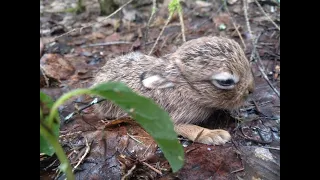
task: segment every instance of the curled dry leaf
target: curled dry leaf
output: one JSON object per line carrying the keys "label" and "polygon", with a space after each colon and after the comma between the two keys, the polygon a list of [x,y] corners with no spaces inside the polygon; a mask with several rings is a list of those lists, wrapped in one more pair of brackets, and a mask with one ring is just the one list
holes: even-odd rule
{"label": "curled dry leaf", "polygon": [[40,64],[42,67],[44,72],[47,76],[57,80],[63,80],[67,78],[74,73],[75,70],[73,66],[66,60],[61,55],[57,54],[44,54],[40,60]]}

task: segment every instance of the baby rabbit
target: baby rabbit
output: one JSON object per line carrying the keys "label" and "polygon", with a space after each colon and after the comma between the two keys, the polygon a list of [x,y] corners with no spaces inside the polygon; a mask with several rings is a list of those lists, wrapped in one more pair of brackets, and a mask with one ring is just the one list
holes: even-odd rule
{"label": "baby rabbit", "polygon": [[[200,37],[186,42],[173,53],[160,58],[145,55],[137,52],[133,52],[123,56],[108,60],[98,73],[94,79],[93,85],[110,81],[119,81],[124,83],[131,88],[138,94],[151,98],[168,112],[175,125],[175,131],[179,134],[193,141],[205,144],[214,145],[222,145],[231,139],[230,135],[227,131],[220,129],[212,130],[195,125],[193,125],[205,120],[214,113],[215,109],[222,109],[229,110],[237,108],[242,105],[249,93],[253,92],[254,86],[253,76],[250,68],[250,64],[239,44],[233,40],[221,37]],[[96,105],[95,109],[102,117],[113,118],[119,118],[128,114],[115,105],[108,101],[105,101],[100,104]],[[197,135],[202,131],[201,135],[196,139]]]}

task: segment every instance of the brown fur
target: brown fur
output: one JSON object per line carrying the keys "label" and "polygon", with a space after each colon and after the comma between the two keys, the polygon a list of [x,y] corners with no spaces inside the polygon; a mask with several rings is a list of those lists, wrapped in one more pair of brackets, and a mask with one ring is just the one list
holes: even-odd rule
{"label": "brown fur", "polygon": [[[141,95],[151,98],[168,112],[175,124],[175,129],[177,133],[186,137],[194,141],[198,133],[204,130],[197,141],[206,144],[223,144],[232,138],[227,131],[221,130],[211,130],[191,124],[196,124],[208,118],[214,111],[214,109],[225,109],[229,110],[237,108],[241,106],[249,92],[253,90],[254,86],[250,65],[243,51],[238,43],[230,39],[219,37],[203,37],[197,39],[191,40],[183,44],[177,51],[162,58],[158,58],[135,52],[113,59],[108,60],[95,77],[93,85],[104,82],[113,81],[121,81]],[[212,75],[221,72],[227,72],[235,74],[239,77],[239,81],[233,89],[226,90],[218,88],[208,81]],[[104,102],[96,106],[96,110],[102,117],[113,118],[118,118],[122,116],[128,116],[125,112],[110,102]],[[161,78],[164,82],[159,82],[148,88],[141,81],[156,75]],[[166,85],[173,85],[173,87],[166,87]]]}

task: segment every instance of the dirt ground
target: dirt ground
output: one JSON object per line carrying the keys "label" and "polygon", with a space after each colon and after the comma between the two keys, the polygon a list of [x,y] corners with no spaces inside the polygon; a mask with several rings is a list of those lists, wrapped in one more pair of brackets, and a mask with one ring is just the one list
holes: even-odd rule
{"label": "dirt ground", "polygon": [[[62,123],[60,140],[73,166],[77,164],[81,157],[86,155],[74,173],[77,179],[121,179],[124,175],[129,179],[191,179],[238,179],[266,179],[271,180],[280,179],[280,94],[276,94],[280,91],[280,5],[278,1],[266,0],[248,0],[247,14],[242,0],[228,0],[227,7],[223,6],[222,1],[203,1],[183,0],[182,5],[186,40],[208,35],[223,36],[235,39],[244,49],[248,59],[253,60],[252,69],[255,76],[256,87],[248,102],[235,113],[219,112],[210,120],[202,125],[211,128],[220,128],[228,130],[232,136],[232,141],[222,146],[212,146],[189,142],[185,138],[179,137],[185,150],[185,166],[176,173],[172,173],[169,165],[154,141],[140,126],[130,119],[120,119],[111,124],[103,122],[92,113],[92,108],[84,109],[80,115],[76,115]],[[85,0],[86,11],[78,14],[65,11],[76,6],[76,0],[42,0],[40,6],[40,90],[56,99],[64,93],[76,88],[89,87],[96,72],[108,59],[134,51],[149,53],[168,17],[167,0],[157,1],[157,10],[146,37],[146,28],[151,14],[152,0],[134,1],[126,6],[109,19],[99,15],[99,5],[97,1]],[[178,15],[174,15],[160,39],[152,54],[158,57],[175,51],[182,43],[181,28]],[[65,178],[57,173],[59,163],[55,156],[47,157],[40,155],[40,179],[60,179]],[[90,103],[92,99],[86,96],[81,96],[68,102],[59,109],[61,120],[65,119],[69,114]],[[257,56],[252,58],[256,51]]]}

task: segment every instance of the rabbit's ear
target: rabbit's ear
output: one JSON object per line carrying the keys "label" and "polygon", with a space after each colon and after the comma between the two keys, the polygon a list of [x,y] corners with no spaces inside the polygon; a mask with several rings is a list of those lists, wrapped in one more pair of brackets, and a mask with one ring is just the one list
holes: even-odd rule
{"label": "rabbit's ear", "polygon": [[165,78],[164,78],[160,75],[156,74],[146,77],[146,72],[142,73],[140,78],[143,86],[149,89],[159,89],[170,88],[174,87],[174,83],[170,81]]}

